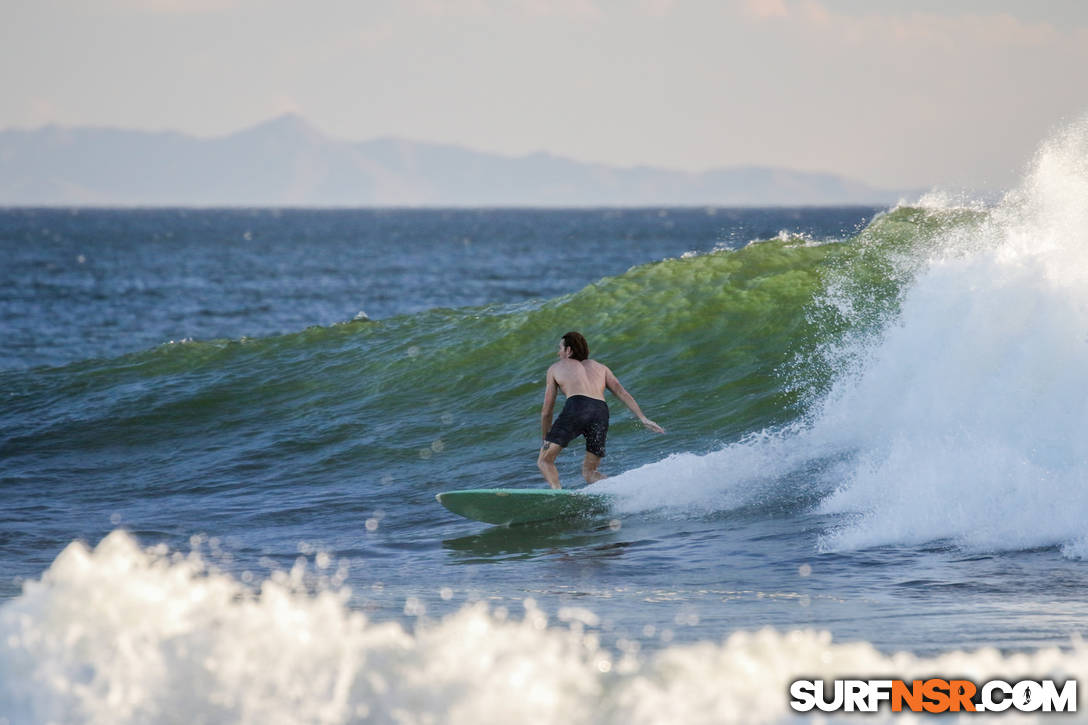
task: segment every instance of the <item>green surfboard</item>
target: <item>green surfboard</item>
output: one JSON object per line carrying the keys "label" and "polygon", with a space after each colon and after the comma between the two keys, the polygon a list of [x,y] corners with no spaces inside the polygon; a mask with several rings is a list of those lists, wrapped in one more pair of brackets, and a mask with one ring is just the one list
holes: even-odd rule
{"label": "green surfboard", "polygon": [[500,525],[521,524],[571,518],[586,518],[604,514],[609,510],[611,497],[604,494],[592,494],[562,489],[473,489],[440,493],[436,495],[437,500],[450,511],[473,520]]}

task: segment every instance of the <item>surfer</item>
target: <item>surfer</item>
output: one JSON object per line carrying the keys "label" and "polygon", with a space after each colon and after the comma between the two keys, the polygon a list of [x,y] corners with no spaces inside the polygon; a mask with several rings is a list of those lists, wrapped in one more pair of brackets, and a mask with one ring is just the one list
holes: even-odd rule
{"label": "surfer", "polygon": [[[536,464],[553,490],[561,488],[555,462],[560,452],[577,436],[585,435],[586,452],[582,467],[582,474],[588,485],[607,477],[597,470],[604,453],[609,420],[609,409],[604,400],[604,392],[607,388],[632,411],[646,428],[657,433],[665,433],[664,429],[645,416],[634,399],[624,388],[608,367],[589,358],[588,344],[580,333],[571,331],[563,335],[558,346],[558,361],[550,366],[547,372],[545,397],[541,415],[543,442]],[[553,422],[553,411],[558,389],[566,395],[566,402],[558,418]]]}

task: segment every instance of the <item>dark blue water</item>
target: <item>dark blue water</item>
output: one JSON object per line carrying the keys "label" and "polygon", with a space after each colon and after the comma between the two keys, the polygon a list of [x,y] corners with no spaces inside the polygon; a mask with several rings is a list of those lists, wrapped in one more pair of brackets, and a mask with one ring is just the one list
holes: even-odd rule
{"label": "dark blue water", "polygon": [[876,212],[875,208],[793,209],[518,210],[339,210],[0,210],[0,320],[6,342],[0,354],[0,369],[26,368],[117,356],[180,340],[260,338],[351,320],[362,312],[374,320],[432,309],[507,303],[556,297],[638,264],[721,247],[732,248],[788,230],[821,238],[852,236]]}

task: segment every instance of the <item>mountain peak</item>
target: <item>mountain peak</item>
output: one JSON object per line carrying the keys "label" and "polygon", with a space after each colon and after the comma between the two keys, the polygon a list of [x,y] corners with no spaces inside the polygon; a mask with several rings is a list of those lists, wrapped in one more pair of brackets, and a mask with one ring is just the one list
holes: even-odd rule
{"label": "mountain peak", "polygon": [[284,139],[292,139],[299,138],[314,139],[325,138],[324,134],[310,123],[300,114],[292,112],[287,112],[230,135],[234,137],[245,135],[254,135],[269,136]]}

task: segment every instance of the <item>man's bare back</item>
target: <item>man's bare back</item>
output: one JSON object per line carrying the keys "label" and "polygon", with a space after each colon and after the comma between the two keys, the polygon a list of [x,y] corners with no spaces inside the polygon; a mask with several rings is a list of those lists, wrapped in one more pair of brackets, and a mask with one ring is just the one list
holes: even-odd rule
{"label": "man's bare back", "polygon": [[548,369],[548,376],[554,380],[566,397],[581,395],[603,401],[607,382],[607,377],[611,372],[606,366],[593,360],[578,361],[570,358],[559,360]]}

